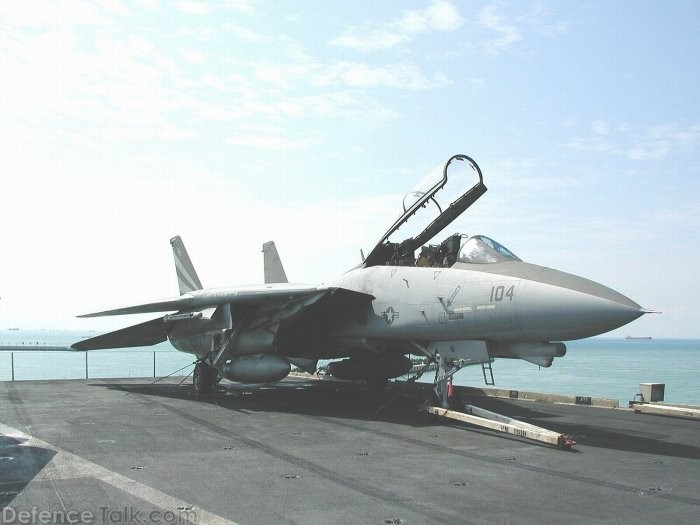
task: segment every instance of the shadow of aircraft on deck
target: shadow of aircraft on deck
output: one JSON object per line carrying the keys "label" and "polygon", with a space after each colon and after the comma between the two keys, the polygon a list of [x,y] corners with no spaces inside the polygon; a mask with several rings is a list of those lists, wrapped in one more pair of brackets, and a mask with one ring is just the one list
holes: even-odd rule
{"label": "shadow of aircraft on deck", "polygon": [[0,434],[0,505],[3,509],[9,506],[53,458],[57,452],[51,450],[26,444],[26,439],[13,437]]}
{"label": "shadow of aircraft on deck", "polygon": [[[215,392],[205,397],[193,398],[190,387],[164,383],[146,384],[120,383],[114,382],[94,384],[132,394],[191,400],[195,414],[197,404],[205,403],[243,414],[262,412],[276,412],[301,415],[323,419],[330,424],[353,426],[352,421],[380,421],[417,427],[448,426],[537,445],[533,442],[456,422],[446,422],[419,411],[419,406],[429,399],[430,385],[420,383],[411,385],[394,383],[379,392],[362,384],[332,381],[302,380],[290,380],[272,384],[248,385],[223,381]],[[661,425],[653,425],[650,432],[642,432],[633,428],[621,430],[621,417],[640,417],[627,412],[587,407],[575,407],[481,397],[475,398],[463,396],[462,400],[492,411],[552,430],[570,435],[582,446],[700,460],[700,447],[671,441]],[[593,410],[597,416],[610,414],[610,418],[590,417],[576,419],[579,410]],[[678,422],[693,427],[695,421]],[[611,420],[616,424],[607,427],[606,423]]]}

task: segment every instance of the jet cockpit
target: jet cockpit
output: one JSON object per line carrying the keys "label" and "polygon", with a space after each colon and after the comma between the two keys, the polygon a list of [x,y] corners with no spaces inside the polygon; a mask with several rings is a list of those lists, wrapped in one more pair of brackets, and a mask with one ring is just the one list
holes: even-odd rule
{"label": "jet cockpit", "polygon": [[[522,261],[518,257],[505,247],[489,237],[482,235],[469,236],[460,234],[454,234],[439,244],[422,246],[413,264],[420,267],[451,267],[457,262],[471,264],[487,264],[510,261]],[[406,258],[403,265],[411,265],[410,258]]]}
{"label": "jet cockpit", "polygon": [[[448,160],[441,172],[429,174],[415,189],[406,194],[403,201],[403,212],[377,244],[364,261],[364,267],[380,265],[441,267],[450,267],[457,262],[479,264],[484,264],[507,261],[521,261],[518,257],[496,241],[482,235],[466,236],[458,233],[450,236],[438,244],[427,244],[465,211],[487,191],[480,168],[474,160],[465,155],[455,155]],[[400,229],[410,235],[400,241],[392,240]],[[464,193],[463,188],[476,177],[477,181]],[[427,222],[427,226],[421,230],[420,225]],[[449,204],[441,205],[439,201]]]}
{"label": "jet cockpit", "polygon": [[486,264],[509,261],[520,261],[522,260],[505,247],[499,243],[488,237],[481,235],[476,235],[466,239],[462,244],[457,262],[476,264]]}

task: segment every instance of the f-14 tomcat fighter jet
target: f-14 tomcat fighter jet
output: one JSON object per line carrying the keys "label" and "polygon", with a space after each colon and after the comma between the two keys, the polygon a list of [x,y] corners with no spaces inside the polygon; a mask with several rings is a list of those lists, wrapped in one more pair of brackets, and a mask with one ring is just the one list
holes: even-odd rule
{"label": "f-14 tomcat fighter jet", "polygon": [[[437,244],[428,243],[486,192],[481,170],[472,158],[458,154],[449,159],[434,183],[425,181],[422,189],[407,194],[402,213],[361,264],[326,285],[289,284],[274,242],[263,245],[265,285],[204,289],[180,237],[171,239],[181,296],[82,316],[89,317],[156,312],[172,312],[150,321],[75,343],[75,350],[146,346],[169,340],[176,349],[198,356],[192,379],[196,393],[206,393],[222,378],[245,383],[277,382],[289,374],[292,364],[310,373],[315,373],[319,359],[332,360],[327,370],[333,377],[378,383],[407,374],[413,365],[407,355],[423,356],[439,365],[435,380],[436,392],[444,406],[447,401],[447,380],[463,366],[482,364],[485,380],[493,358],[519,358],[544,367],[550,366],[554,358],[566,355],[564,341],[594,336],[622,326],[648,312],[626,296],[595,282],[577,276],[524,262],[499,243],[485,236],[453,234]],[[447,193],[448,180],[462,183],[466,176],[476,182],[465,193],[463,184],[455,199],[442,208],[437,200]],[[399,241],[390,240],[435,210],[435,215],[425,227]]]}

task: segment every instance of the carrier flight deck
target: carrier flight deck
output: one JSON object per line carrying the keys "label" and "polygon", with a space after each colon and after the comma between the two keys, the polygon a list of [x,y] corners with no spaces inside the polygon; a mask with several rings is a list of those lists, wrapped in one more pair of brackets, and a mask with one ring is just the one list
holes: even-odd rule
{"label": "carrier flight deck", "polygon": [[32,523],[43,523],[40,512],[54,520],[66,515],[90,523],[228,523],[251,524],[284,523],[313,524],[346,523],[380,524],[553,523],[692,523],[700,511],[700,446],[697,441],[698,421],[637,414],[629,410],[481,398],[479,406],[569,434],[578,444],[569,450],[561,450],[512,436],[437,419],[417,410],[421,394],[407,386],[391,385],[381,396],[361,384],[288,378],[274,385],[253,387],[226,382],[206,399],[193,399],[190,386],[172,378],[152,384],[147,379],[114,379],[0,382],[0,502],[3,508],[3,523],[22,523],[21,518],[33,517]]}

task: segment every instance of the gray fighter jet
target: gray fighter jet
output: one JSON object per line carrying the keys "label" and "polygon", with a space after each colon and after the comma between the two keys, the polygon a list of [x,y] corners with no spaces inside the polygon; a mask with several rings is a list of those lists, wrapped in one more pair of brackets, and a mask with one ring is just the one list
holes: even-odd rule
{"label": "gray fighter jet", "polygon": [[[413,367],[408,355],[416,355],[438,364],[435,383],[440,402],[447,404],[447,379],[465,365],[482,365],[487,384],[494,382],[490,364],[494,358],[519,358],[546,368],[567,352],[563,341],[590,337],[618,328],[649,312],[625,296],[591,280],[524,262],[497,241],[482,235],[451,235],[437,245],[428,243],[486,192],[482,172],[474,160],[462,154],[450,158],[434,183],[425,181],[422,188],[406,195],[403,212],[361,264],[326,285],[289,284],[274,242],[263,245],[265,285],[204,289],[180,237],[171,239],[180,293],[179,297],[79,316],[90,317],[156,312],[173,312],[144,323],[75,343],[76,350],[145,346],[169,340],[176,349],[198,356],[192,379],[196,393],[208,393],[221,378],[247,383],[277,382],[289,374],[292,365],[314,374],[319,360],[334,360],[327,367],[328,374],[341,379],[363,380],[380,385],[390,379],[408,374]],[[406,230],[435,211],[426,227],[396,243],[389,240],[401,229]],[[448,194],[448,180],[462,187],[448,206],[441,207],[437,199]],[[465,176],[476,182],[463,194]]]}

